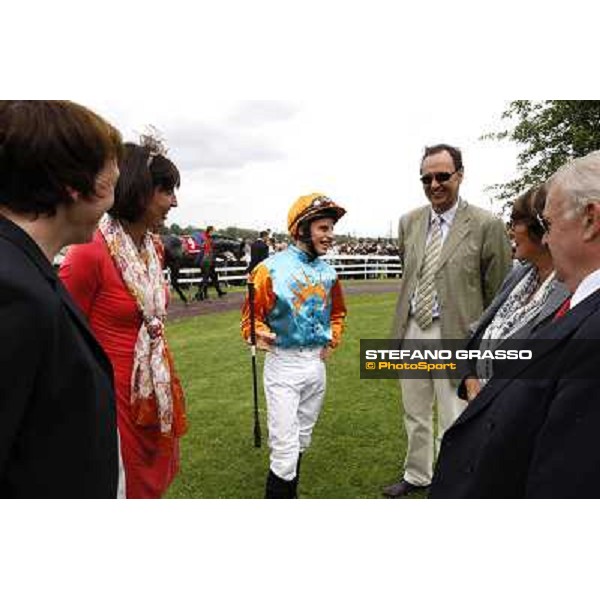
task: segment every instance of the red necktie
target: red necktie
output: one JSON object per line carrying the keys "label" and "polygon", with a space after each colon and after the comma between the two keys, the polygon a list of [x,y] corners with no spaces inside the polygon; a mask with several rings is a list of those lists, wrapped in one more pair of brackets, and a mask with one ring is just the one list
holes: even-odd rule
{"label": "red necktie", "polygon": [[569,296],[559,308],[557,312],[555,314],[553,318],[553,322],[559,319],[565,315],[570,308],[570,303],[571,299]]}

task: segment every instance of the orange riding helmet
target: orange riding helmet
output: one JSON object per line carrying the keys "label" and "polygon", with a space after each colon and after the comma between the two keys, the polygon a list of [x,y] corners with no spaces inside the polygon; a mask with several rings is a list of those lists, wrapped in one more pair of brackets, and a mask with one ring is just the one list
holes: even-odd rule
{"label": "orange riding helmet", "polygon": [[313,193],[308,195],[302,196],[296,200],[289,210],[287,222],[289,234],[296,240],[299,236],[299,228],[301,224],[309,220],[313,220],[317,218],[333,218],[335,223],[346,213],[345,209],[338,205],[332,200],[323,194],[319,193]]}

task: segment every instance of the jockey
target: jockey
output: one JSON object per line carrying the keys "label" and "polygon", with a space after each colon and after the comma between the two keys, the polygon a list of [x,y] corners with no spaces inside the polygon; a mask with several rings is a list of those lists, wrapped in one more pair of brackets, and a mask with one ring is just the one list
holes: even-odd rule
{"label": "jockey", "polygon": [[[347,211],[322,194],[314,193],[300,198],[291,206],[288,216],[288,230],[294,241],[288,248],[271,256],[256,266],[249,278],[255,285],[255,316],[257,347],[266,351],[263,378],[266,399],[270,454],[270,469],[266,484],[266,498],[296,498],[301,456],[310,445],[312,432],[318,418],[325,394],[326,378],[325,362],[340,341],[346,312],[341,286],[334,268],[321,258],[332,247],[334,225]],[[242,313],[242,335],[247,341],[250,336],[250,321],[249,300],[247,296]]]}

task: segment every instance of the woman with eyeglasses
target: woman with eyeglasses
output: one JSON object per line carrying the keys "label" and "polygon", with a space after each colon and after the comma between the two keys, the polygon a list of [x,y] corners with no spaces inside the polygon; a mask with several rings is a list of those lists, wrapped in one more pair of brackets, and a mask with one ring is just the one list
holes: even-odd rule
{"label": "woman with eyeglasses", "polygon": [[[552,259],[548,247],[543,238],[546,231],[541,216],[546,202],[546,191],[544,186],[531,188],[514,201],[509,225],[515,257],[518,263],[507,276],[496,297],[477,323],[473,334],[468,343],[467,349],[495,350],[507,339],[528,337],[533,330],[551,319],[570,294],[563,284],[555,280]],[[459,396],[469,401],[474,399],[493,374],[492,360],[480,360],[472,365],[472,370],[462,381],[459,387]]]}
{"label": "woman with eyeglasses", "polygon": [[127,498],[161,498],[179,469],[179,439],[186,429],[183,393],[173,365],[164,330],[168,289],[164,279],[160,248],[153,233],[163,224],[170,209],[177,206],[175,190],[181,184],[178,168],[164,154],[159,142],[146,137],[142,145],[127,143],[119,166],[120,176],[116,187],[114,205],[102,220],[91,244],[71,248],[60,268],[60,277],[88,318],[92,328],[111,360],[115,374],[118,426],[121,440]]}

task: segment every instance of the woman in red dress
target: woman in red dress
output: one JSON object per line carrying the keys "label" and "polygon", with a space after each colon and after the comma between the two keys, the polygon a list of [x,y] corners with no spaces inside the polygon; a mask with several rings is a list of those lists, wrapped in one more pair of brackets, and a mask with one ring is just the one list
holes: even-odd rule
{"label": "woman in red dress", "polygon": [[115,202],[109,213],[102,219],[91,243],[72,247],[61,265],[59,273],[61,279],[88,318],[91,326],[113,365],[117,398],[117,416],[125,474],[127,498],[160,498],[165,492],[179,469],[179,438],[187,429],[183,396],[164,333],[168,289],[162,273],[162,263],[152,232],[163,224],[170,209],[177,205],[175,190],[180,184],[179,172],[173,163],[162,154],[160,146],[147,140],[144,145],[125,144],[123,157],[119,164],[120,175],[115,192]]}

